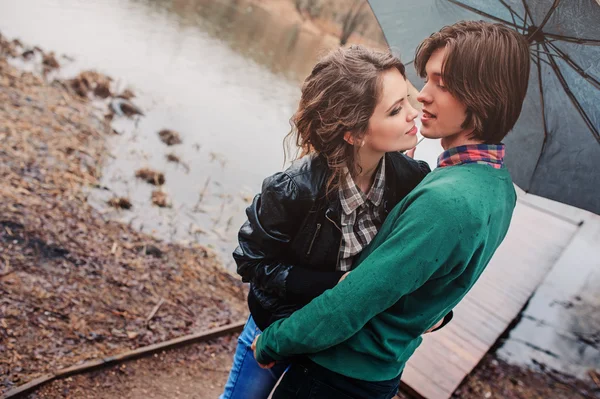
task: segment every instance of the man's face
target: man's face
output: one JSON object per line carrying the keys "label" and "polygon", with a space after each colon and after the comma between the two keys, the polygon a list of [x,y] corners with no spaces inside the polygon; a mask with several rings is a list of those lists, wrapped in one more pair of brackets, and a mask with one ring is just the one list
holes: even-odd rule
{"label": "man's face", "polygon": [[463,129],[462,125],[466,117],[466,106],[453,96],[444,85],[442,78],[442,67],[446,54],[446,47],[437,49],[433,52],[426,65],[426,83],[416,99],[423,104],[423,114],[421,120],[422,124],[421,131],[422,135],[431,139],[442,139],[442,146],[446,149],[452,147],[452,143],[458,139],[466,137],[471,133],[472,129]]}

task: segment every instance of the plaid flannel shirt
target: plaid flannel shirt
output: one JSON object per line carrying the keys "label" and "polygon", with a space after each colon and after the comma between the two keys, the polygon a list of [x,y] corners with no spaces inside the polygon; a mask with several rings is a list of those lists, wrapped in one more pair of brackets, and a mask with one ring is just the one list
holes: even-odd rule
{"label": "plaid flannel shirt", "polygon": [[488,165],[498,169],[502,168],[504,164],[505,146],[504,144],[492,145],[494,144],[469,144],[448,149],[441,154],[438,158],[438,167],[443,167],[471,163],[487,164]]}
{"label": "plaid flannel shirt", "polygon": [[341,185],[339,193],[342,209],[341,221],[342,237],[342,244],[340,250],[340,260],[337,266],[339,271],[351,271],[354,257],[366,247],[377,233],[383,222],[382,202],[384,193],[385,177],[385,162],[382,160],[369,193],[365,194],[357,187],[349,173],[345,174],[345,179]]}

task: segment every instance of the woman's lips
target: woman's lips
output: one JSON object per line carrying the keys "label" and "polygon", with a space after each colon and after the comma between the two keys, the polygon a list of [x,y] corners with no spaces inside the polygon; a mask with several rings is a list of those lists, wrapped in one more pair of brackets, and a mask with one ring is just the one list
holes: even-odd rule
{"label": "woman's lips", "polygon": [[416,135],[418,131],[417,127],[415,126],[413,126],[407,133],[406,131],[406,135]]}

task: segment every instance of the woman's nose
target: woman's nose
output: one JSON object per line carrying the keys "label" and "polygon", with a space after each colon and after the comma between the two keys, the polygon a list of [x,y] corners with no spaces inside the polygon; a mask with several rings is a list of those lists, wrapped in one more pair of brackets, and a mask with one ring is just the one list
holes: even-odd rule
{"label": "woman's nose", "polygon": [[407,121],[412,121],[418,117],[418,110],[416,109],[409,103],[408,106]]}

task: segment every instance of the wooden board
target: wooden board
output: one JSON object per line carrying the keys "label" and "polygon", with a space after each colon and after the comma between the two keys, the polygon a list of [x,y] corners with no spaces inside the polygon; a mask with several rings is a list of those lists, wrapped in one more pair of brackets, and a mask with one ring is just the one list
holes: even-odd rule
{"label": "wooden board", "polygon": [[567,246],[578,228],[578,224],[571,218],[561,218],[538,207],[532,207],[528,202],[520,200],[517,205],[508,234],[480,279],[473,288],[455,309],[455,317],[447,327],[439,331],[425,336],[423,343],[408,363],[402,378],[403,383],[412,391],[428,399],[447,399],[494,344],[520,312],[525,304]]}

